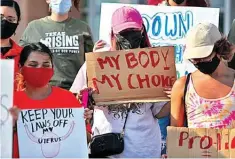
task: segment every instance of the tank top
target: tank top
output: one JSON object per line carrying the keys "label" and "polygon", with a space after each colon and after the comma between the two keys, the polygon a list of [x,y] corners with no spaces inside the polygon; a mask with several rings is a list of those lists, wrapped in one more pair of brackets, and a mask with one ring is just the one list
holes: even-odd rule
{"label": "tank top", "polygon": [[220,128],[218,129],[227,128],[235,128],[235,80],[232,88],[230,92],[225,96],[221,98],[215,99],[207,99],[199,96],[196,91],[193,84],[192,79],[190,76],[190,80],[188,85],[187,92],[185,99],[186,109],[187,113],[188,127],[191,128]]}

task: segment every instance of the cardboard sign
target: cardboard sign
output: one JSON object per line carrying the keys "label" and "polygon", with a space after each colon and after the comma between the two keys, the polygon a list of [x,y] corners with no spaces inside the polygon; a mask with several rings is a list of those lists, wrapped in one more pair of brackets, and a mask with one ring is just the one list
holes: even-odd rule
{"label": "cardboard sign", "polygon": [[1,87],[0,85],[1,91],[1,101],[0,114],[1,112],[0,121],[1,130],[0,141],[0,158],[12,158],[12,152],[13,134],[12,136],[13,130],[13,125],[12,117],[9,112],[8,110],[13,106],[13,99],[14,71],[14,60],[2,60],[1,58],[0,62],[1,70]]}
{"label": "cardboard sign", "polygon": [[180,7],[162,6],[144,5],[124,4],[106,3],[102,3],[101,10],[100,34],[99,38],[106,41],[110,45],[111,25],[111,21],[112,15],[115,11],[117,9],[123,6],[129,6],[133,7],[138,10],[141,14],[152,46],[175,46],[175,57],[177,73],[177,78],[181,77],[187,74],[196,70],[196,68],[189,62],[183,60],[183,53],[185,46],[185,37],[188,31],[194,26],[201,22],[209,22],[215,24],[218,28],[219,22],[219,15],[220,11],[219,8],[195,7]]}
{"label": "cardboard sign", "polygon": [[191,129],[179,127],[178,128],[174,127],[168,127],[167,130],[168,135],[167,138],[167,154],[168,158],[235,158],[235,129],[205,129],[201,128],[195,129]]}
{"label": "cardboard sign", "polygon": [[19,148],[20,158],[88,158],[88,153],[86,133],[85,123],[83,115],[84,115],[84,108],[64,108],[62,109],[43,109],[25,110],[21,111],[19,118],[18,125],[18,132]]}
{"label": "cardboard sign", "polygon": [[88,86],[96,89],[98,94],[95,94],[94,96],[96,103],[109,103],[142,102],[147,102],[151,101],[155,102],[160,101],[169,101],[169,99],[163,91],[163,87],[172,87],[172,86],[176,79],[176,72],[174,58],[174,47],[159,47],[155,48],[138,49],[121,51],[109,52],[90,53],[86,54],[87,70],[88,82]]}

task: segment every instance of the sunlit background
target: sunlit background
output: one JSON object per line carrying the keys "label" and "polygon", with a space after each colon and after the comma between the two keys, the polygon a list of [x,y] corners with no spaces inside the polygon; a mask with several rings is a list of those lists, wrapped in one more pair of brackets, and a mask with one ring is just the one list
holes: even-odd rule
{"label": "sunlit background", "polygon": [[[80,18],[88,23],[92,31],[94,41],[97,41],[99,37],[100,16],[101,10],[101,4],[104,3],[116,3],[139,4],[147,4],[147,0],[80,0],[80,8],[79,12],[73,7],[70,13],[71,15],[72,16],[76,18]],[[46,2],[46,0],[14,0],[18,2],[21,8],[22,16],[20,23],[20,25],[17,30],[16,34],[13,38],[16,42],[20,39],[22,34],[30,21],[44,17],[48,15],[49,15],[49,6]],[[221,32],[222,32],[226,35],[228,35],[232,22],[233,19],[235,19],[235,6],[235,0],[206,0],[210,3],[210,7],[219,8],[220,8],[220,22],[219,27]]]}
{"label": "sunlit background", "polygon": [[[101,3],[122,3],[141,4],[147,4],[147,0],[81,0],[80,11],[81,15],[81,19],[85,21],[90,25],[94,38],[95,41],[98,40],[99,35],[100,15],[101,7]],[[235,17],[235,9],[231,9],[235,7],[235,0],[208,0],[211,6],[209,7],[220,8],[220,21],[219,28],[220,26],[220,31],[227,35],[230,29],[232,22],[232,21]]]}

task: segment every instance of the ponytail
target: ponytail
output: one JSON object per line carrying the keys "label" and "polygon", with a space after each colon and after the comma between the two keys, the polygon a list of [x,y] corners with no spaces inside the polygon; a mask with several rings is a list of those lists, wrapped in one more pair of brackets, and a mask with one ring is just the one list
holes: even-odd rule
{"label": "ponytail", "polygon": [[214,52],[218,55],[220,56],[225,60],[229,60],[229,59],[231,56],[231,49],[230,51],[232,44],[224,37],[222,38],[216,42],[214,46],[213,51]]}

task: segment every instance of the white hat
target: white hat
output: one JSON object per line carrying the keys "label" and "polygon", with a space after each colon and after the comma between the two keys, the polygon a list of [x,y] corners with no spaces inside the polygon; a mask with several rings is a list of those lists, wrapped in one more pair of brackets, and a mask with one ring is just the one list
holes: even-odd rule
{"label": "white hat", "polygon": [[215,43],[222,38],[222,36],[218,29],[214,24],[210,23],[200,23],[190,30],[186,36],[186,46],[184,54],[184,59],[192,59],[203,58],[207,57],[212,53],[214,46]]}

